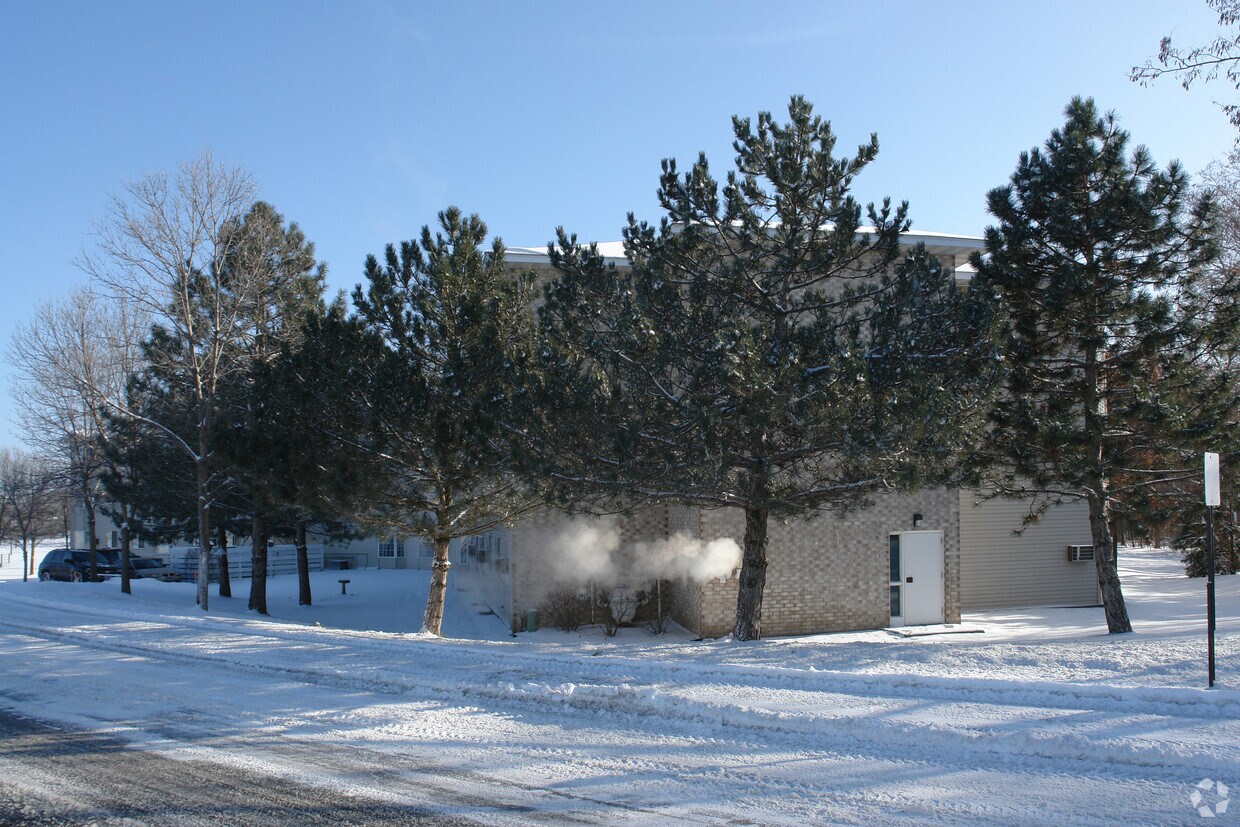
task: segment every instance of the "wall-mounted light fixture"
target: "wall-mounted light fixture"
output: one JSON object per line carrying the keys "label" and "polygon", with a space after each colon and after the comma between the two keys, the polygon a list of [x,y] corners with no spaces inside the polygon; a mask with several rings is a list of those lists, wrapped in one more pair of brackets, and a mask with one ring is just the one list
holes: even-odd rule
{"label": "wall-mounted light fixture", "polygon": [[922,513],[914,513],[913,518],[913,528],[919,528],[923,526],[924,520]]}

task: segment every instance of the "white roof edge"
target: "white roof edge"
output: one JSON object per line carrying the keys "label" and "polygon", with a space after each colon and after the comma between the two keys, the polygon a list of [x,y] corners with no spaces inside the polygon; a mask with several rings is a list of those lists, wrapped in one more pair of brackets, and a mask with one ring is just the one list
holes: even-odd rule
{"label": "white roof edge", "polygon": [[[932,252],[936,251],[945,255],[965,255],[971,252],[984,250],[984,239],[979,236],[971,236],[929,231],[911,230],[901,235],[901,245],[910,247],[922,242]],[[505,255],[509,261],[529,264],[548,263],[547,247],[510,246],[505,248]],[[608,263],[626,264],[627,258],[623,252],[622,242],[616,241],[596,242],[600,252]],[[857,232],[857,236],[869,236],[874,230],[870,227],[860,227]]]}

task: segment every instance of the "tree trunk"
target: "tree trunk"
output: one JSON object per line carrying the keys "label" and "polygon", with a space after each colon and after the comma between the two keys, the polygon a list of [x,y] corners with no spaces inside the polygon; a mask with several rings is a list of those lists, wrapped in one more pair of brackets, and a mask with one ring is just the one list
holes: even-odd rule
{"label": "tree trunk", "polygon": [[451,566],[449,557],[450,539],[438,536],[434,540],[435,555],[432,570],[432,574],[422,630],[440,636],[444,610],[448,572]]}
{"label": "tree trunk", "polygon": [[23,537],[22,546],[22,560],[23,582],[28,582],[28,569],[29,567],[28,562],[32,561],[33,554],[28,556],[25,539]]}
{"label": "tree trunk", "polygon": [[96,535],[97,531],[97,519],[94,504],[88,494],[84,498],[83,502],[87,515],[87,523],[90,575],[91,582],[97,580],[97,561],[98,539]]}
{"label": "tree trunk", "polygon": [[308,551],[306,539],[307,533],[306,521],[301,520],[296,523],[295,536],[299,585],[299,605],[306,606],[312,605],[312,599],[308,559]]}
{"label": "tree trunk", "polygon": [[231,597],[231,583],[230,578],[227,539],[227,532],[225,527],[222,523],[216,528],[217,544],[219,551],[219,596],[224,597]]}
{"label": "tree trunk", "polygon": [[737,601],[736,623],[734,631],[734,639],[745,641],[761,639],[761,613],[767,566],[768,525],[769,509],[745,508],[746,525],[743,543],[743,557]]}
{"label": "tree trunk", "polygon": [[267,572],[268,562],[268,530],[263,513],[256,511],[252,518],[252,572],[249,605],[250,609],[264,615],[268,614],[266,595]]}
{"label": "tree trunk", "polygon": [[131,537],[128,519],[126,515],[122,520],[121,535],[121,553],[120,557],[121,575],[121,591],[125,594],[131,594]]}
{"label": "tree trunk", "polygon": [[210,568],[211,552],[208,498],[209,486],[209,474],[204,461],[199,461],[196,468],[197,474],[198,513],[200,549],[196,589],[197,602],[204,612],[208,610],[208,585]]}
{"label": "tree trunk", "polygon": [[1105,378],[1101,375],[1097,348],[1089,345],[1084,352],[1084,415],[1085,429],[1091,441],[1088,454],[1088,468],[1090,472],[1090,483],[1087,497],[1096,571],[1109,633],[1130,633],[1132,629],[1120,585],[1114,551],[1110,494],[1111,475],[1109,469],[1105,444],[1107,429],[1107,402],[1104,394]]}
{"label": "tree trunk", "polygon": [[1228,557],[1230,565],[1230,574],[1240,574],[1240,549],[1237,548],[1236,539],[1235,512],[1231,513],[1232,518],[1229,522],[1228,545]]}
{"label": "tree trunk", "polygon": [[1090,496],[1088,500],[1096,570],[1109,632],[1114,633],[1130,633],[1132,629],[1123,595],[1114,555],[1110,525],[1110,499],[1105,496]]}

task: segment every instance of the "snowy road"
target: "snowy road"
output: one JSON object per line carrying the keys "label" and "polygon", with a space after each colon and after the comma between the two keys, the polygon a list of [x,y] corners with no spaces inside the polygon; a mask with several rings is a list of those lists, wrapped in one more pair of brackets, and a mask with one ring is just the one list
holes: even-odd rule
{"label": "snowy road", "polygon": [[[172,758],[206,761],[438,816],[494,823],[755,823],[1170,824],[1199,820],[1187,797],[1204,777],[1240,782],[1240,692],[1181,688],[1156,679],[1184,657],[1176,639],[1032,644],[993,646],[903,642],[883,648],[885,668],[869,662],[874,645],[745,648],[729,644],[583,648],[434,640],[416,636],[334,630],[190,613],[160,617],[119,606],[60,602],[67,586],[53,590],[0,591],[0,706],[105,734]],[[1107,678],[1112,662],[1129,673],[1136,658],[1157,675],[1142,685]],[[1089,682],[1065,683],[1062,665],[1076,661]],[[1227,638],[1221,651],[1234,664],[1235,638]]]}
{"label": "snowy road", "polygon": [[131,749],[120,739],[46,725],[0,712],[0,823],[12,827],[82,824],[105,827],[139,824],[192,824],[225,823],[233,827],[309,827],[313,825],[460,825],[478,822],[429,815],[420,808],[386,804],[284,781],[273,784],[270,777],[205,761],[175,761],[148,751]]}

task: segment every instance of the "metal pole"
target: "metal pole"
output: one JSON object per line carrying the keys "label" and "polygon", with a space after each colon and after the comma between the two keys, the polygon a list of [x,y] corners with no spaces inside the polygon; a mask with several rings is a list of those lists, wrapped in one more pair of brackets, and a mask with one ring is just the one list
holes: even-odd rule
{"label": "metal pole", "polygon": [[1215,681],[1215,636],[1216,620],[1215,597],[1215,560],[1213,507],[1206,507],[1206,568],[1207,582],[1206,586],[1207,604],[1208,648],[1208,686],[1212,688]]}

